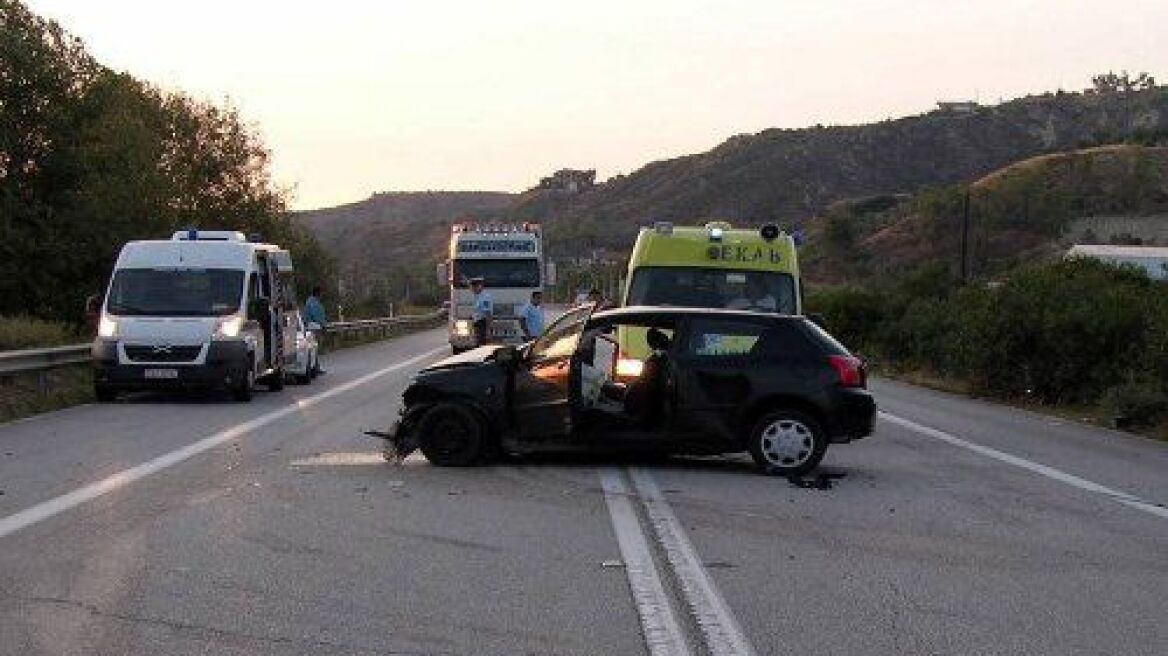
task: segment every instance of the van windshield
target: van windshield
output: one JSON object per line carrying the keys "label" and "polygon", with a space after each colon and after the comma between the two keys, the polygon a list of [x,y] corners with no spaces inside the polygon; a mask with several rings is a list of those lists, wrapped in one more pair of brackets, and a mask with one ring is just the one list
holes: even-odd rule
{"label": "van windshield", "polygon": [[243,289],[243,272],[235,269],[122,269],[115,272],[108,299],[107,312],[117,315],[180,316],[216,316],[232,314],[238,310]]}
{"label": "van windshield", "polygon": [[794,315],[797,311],[794,279],[790,274],[780,272],[731,270],[699,267],[641,267],[636,270],[630,285],[626,305],[673,306],[749,310]]}

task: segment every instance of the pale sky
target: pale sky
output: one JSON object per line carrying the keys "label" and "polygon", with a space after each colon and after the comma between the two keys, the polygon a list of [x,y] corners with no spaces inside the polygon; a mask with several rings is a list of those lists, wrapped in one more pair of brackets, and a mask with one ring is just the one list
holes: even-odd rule
{"label": "pale sky", "polygon": [[313,208],[361,200],[376,190],[523,190],[559,167],[596,168],[600,179],[631,171],[651,161],[709,149],[734,134],[783,127],[864,122],[926,111],[939,99],[979,98],[983,103],[1047,90],[1084,88],[1092,74],[1110,69],[1149,72],[1168,83],[1168,0],[896,0],[869,2],[858,0],[475,1],[243,0],[24,0],[36,12],[58,20],[105,64],[168,88],[215,101],[231,100],[261,132],[273,153],[275,180],[294,189],[294,207]]}

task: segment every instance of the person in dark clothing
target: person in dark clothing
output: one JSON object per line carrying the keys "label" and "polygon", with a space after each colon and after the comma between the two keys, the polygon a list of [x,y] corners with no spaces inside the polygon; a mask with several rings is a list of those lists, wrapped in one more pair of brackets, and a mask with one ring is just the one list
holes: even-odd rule
{"label": "person in dark clothing", "polygon": [[644,427],[653,427],[659,423],[663,414],[665,391],[667,355],[671,340],[663,331],[657,328],[650,328],[645,337],[651,352],[644,363],[640,377],[629,385],[626,396],[626,411],[639,419]]}

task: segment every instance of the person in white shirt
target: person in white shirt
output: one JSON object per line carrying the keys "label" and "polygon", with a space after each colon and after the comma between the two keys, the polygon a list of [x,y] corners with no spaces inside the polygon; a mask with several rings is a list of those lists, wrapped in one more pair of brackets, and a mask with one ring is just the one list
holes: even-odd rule
{"label": "person in white shirt", "polygon": [[524,333],[525,340],[531,340],[536,338],[543,332],[545,325],[544,312],[541,305],[542,295],[540,291],[532,292],[530,301],[522,307],[519,313],[519,318],[521,327]]}
{"label": "person in white shirt", "polygon": [[475,278],[470,281],[471,290],[474,294],[474,303],[472,313],[472,322],[475,336],[476,346],[485,345],[488,341],[490,321],[493,315],[493,299],[485,289],[485,281],[481,278]]}
{"label": "person in white shirt", "polygon": [[777,311],[777,302],[774,296],[768,292],[764,283],[759,278],[751,276],[747,281],[745,295],[730,301],[727,305],[727,309],[773,312]]}

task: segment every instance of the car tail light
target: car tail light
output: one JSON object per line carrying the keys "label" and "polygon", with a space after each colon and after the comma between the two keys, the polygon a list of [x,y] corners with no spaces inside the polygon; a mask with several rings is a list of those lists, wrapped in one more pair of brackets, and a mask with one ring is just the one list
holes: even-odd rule
{"label": "car tail light", "polygon": [[831,355],[829,358],[830,365],[834,368],[838,375],[840,384],[845,387],[862,388],[866,386],[866,372],[863,362],[859,359],[851,356]]}

